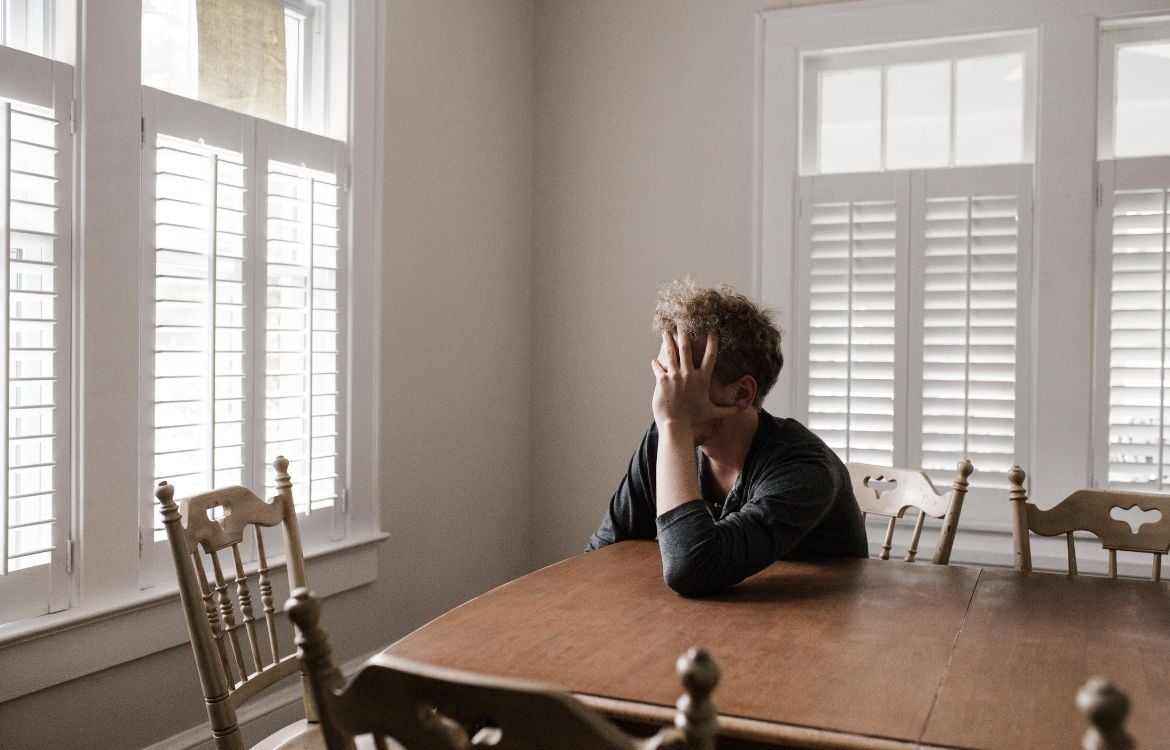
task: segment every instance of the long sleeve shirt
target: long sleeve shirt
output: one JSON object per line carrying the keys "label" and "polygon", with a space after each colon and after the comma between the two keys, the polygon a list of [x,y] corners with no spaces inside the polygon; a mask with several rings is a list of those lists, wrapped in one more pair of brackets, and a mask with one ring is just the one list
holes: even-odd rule
{"label": "long sleeve shirt", "polygon": [[[736,483],[726,498],[694,498],[656,518],[655,479],[658,432],[653,424],[645,434],[597,532],[589,539],[589,550],[627,539],[659,539],[666,583],[681,595],[698,595],[733,585],[782,558],[829,556],[868,556],[868,547],[863,518],[853,494],[847,469],[833,451],[816,435],[794,419],[777,419],[761,409],[757,430]],[[704,480],[705,460],[700,448],[695,450],[701,488],[709,486]]]}

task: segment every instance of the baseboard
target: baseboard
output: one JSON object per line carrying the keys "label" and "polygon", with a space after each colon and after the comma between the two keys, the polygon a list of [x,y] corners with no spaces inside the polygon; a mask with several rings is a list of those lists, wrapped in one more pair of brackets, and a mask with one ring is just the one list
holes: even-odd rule
{"label": "baseboard", "polygon": [[[304,718],[302,691],[299,685],[293,680],[289,685],[267,692],[244,706],[238,714],[246,747],[251,747],[260,741],[292,723]],[[205,722],[171,736],[160,742],[148,746],[142,750],[214,750],[209,724]],[[341,666],[342,673],[348,677],[353,674],[370,658],[381,651],[375,651],[348,661]]]}

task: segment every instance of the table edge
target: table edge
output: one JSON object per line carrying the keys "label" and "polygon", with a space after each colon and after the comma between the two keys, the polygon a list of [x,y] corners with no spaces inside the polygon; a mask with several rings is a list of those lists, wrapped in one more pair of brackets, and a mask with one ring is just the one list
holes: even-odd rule
{"label": "table edge", "polygon": [[[927,745],[919,742],[861,735],[834,730],[730,716],[719,714],[717,721],[720,735],[738,739],[774,743],[781,742],[801,748],[847,750],[944,750],[945,746]],[[612,718],[656,725],[671,725],[677,712],[673,709],[663,706],[573,692],[574,697],[587,706]]]}

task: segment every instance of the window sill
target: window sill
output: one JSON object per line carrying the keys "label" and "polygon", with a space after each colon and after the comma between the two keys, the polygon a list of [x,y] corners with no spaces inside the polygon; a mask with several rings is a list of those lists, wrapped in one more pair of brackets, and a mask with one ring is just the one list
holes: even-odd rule
{"label": "window sill", "polygon": [[[88,610],[81,608],[16,622],[0,628],[0,673],[7,677],[0,685],[0,703],[189,642],[175,586],[154,590],[114,606]],[[377,575],[377,545],[389,536],[380,531],[306,553],[307,575],[315,592],[322,596],[330,596],[374,581]],[[282,603],[288,594],[283,576],[274,576],[275,600]],[[124,638],[126,632],[134,632],[135,638]]]}

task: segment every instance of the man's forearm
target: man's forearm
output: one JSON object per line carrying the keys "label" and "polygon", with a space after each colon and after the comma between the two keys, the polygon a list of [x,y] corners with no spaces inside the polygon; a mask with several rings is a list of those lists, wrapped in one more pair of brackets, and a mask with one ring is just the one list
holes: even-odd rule
{"label": "man's forearm", "polygon": [[656,512],[659,516],[686,502],[701,498],[702,494],[698,483],[694,444],[693,429],[685,420],[672,420],[658,426],[658,440],[656,466]]}

